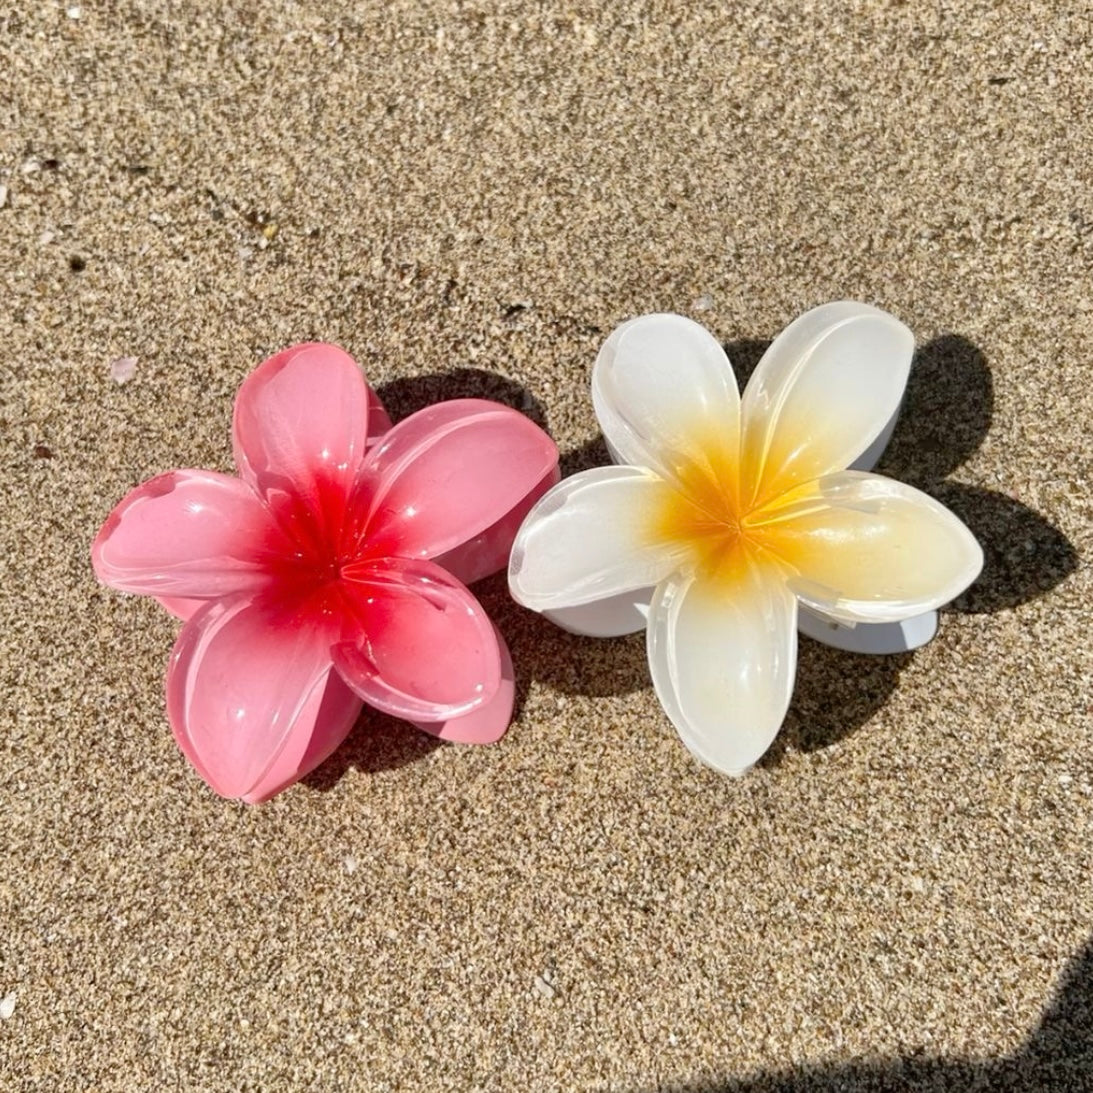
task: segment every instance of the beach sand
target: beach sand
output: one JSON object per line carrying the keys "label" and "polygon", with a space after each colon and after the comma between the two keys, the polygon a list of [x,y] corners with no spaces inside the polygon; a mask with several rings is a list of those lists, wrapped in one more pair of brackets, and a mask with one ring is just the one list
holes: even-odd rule
{"label": "beach sand", "polygon": [[[419,2],[176,4],[143,0],[16,3],[0,13],[0,402],[4,513],[0,526],[0,1088],[15,1090],[748,1090],[1093,1088],[1093,728],[1089,642],[1093,340],[1093,35],[1088,4]],[[642,636],[605,642],[572,637],[509,602],[502,578],[478,588],[510,642],[519,675],[519,716],[502,744],[482,749],[442,746],[397,721],[366,715],[333,761],[268,805],[254,808],[216,798],[178,753],[166,722],[161,682],[177,624],[153,603],[96,586],[88,546],[110,509],[136,482],[177,466],[231,469],[229,422],[235,388],[264,355],[301,339],[336,341],[354,355],[399,418],[435,399],[484,394],[525,409],[557,437],[566,473],[605,461],[587,385],[598,346],[617,323],[644,311],[681,311],[708,325],[745,375],[775,333],[813,304],[862,299],[899,315],[920,346],[903,419],[881,470],[934,494],[969,523],[987,553],[983,578],[944,615],[937,640],[914,654],[869,660],[802,641],[797,689],[782,735],[758,769],[735,781],[700,767],[677,740],[649,685]]]}

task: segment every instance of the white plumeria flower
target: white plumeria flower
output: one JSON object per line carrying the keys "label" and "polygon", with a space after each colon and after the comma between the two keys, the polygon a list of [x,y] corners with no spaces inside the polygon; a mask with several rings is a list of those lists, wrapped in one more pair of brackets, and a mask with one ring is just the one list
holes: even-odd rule
{"label": "white plumeria flower", "polygon": [[509,578],[514,599],[579,632],[611,636],[647,626],[648,660],[657,696],[686,746],[701,760],[724,773],[742,774],[766,752],[785,718],[795,679],[798,628],[841,647],[877,651],[912,647],[934,635],[937,608],[961,593],[980,573],[983,552],[967,528],[944,506],[912,487],[853,467],[872,466],[887,440],[899,410],[913,354],[913,336],[895,317],[862,303],[840,302],[817,307],[792,323],[768,348],[741,398],[723,347],[703,327],[680,315],[658,314],[632,319],[610,334],[595,363],[592,386],[595,411],[617,465],[580,472],[551,489],[529,513],[514,543]]}

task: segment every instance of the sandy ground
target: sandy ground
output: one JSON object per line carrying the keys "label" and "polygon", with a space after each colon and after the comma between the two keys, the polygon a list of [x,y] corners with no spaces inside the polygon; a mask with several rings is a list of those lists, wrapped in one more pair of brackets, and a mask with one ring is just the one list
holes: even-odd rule
{"label": "sandy ground", "polygon": [[[0,9],[0,403],[4,514],[0,532],[0,1087],[13,1090],[658,1090],[1093,1089],[1090,620],[1093,202],[1093,13],[1087,3],[513,3],[17,1]],[[796,698],[776,748],[756,772],[734,782],[698,767],[678,742],[650,691],[641,637],[601,643],[568,636],[510,603],[500,580],[480,589],[510,641],[520,674],[519,718],[502,745],[474,750],[437,745],[400,723],[366,716],[333,762],[269,805],[254,809],[216,799],[177,753],[165,721],[161,676],[177,625],[153,604],[96,587],[88,544],[114,502],[138,480],[179,465],[230,469],[230,400],[243,375],[269,351],[305,338],[337,341],[357,357],[399,416],[437,398],[480,393],[521,406],[551,428],[569,471],[604,460],[586,386],[599,343],[619,320],[650,310],[679,310],[709,325],[745,374],[774,333],[808,306],[843,296],[877,303],[904,319],[920,345],[905,418],[882,468],[939,496],[976,531],[988,555],[983,579],[944,616],[938,640],[915,655],[866,660],[803,642]],[[110,370],[123,356],[137,363],[124,384]]]}

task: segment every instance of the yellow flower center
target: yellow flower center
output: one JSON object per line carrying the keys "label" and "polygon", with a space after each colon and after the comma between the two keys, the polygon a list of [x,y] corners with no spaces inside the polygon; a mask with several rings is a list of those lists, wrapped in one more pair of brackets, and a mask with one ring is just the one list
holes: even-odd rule
{"label": "yellow flower center", "polygon": [[671,460],[669,486],[660,505],[651,514],[650,537],[655,541],[686,546],[698,574],[725,583],[736,583],[754,566],[777,569],[787,576],[800,571],[800,557],[808,545],[790,531],[788,523],[802,508],[801,490],[792,490],[770,499],[754,502],[756,491],[749,472],[762,464],[761,454],[737,450],[737,445],[710,429],[707,437],[700,428],[688,440],[686,452],[676,452]]}

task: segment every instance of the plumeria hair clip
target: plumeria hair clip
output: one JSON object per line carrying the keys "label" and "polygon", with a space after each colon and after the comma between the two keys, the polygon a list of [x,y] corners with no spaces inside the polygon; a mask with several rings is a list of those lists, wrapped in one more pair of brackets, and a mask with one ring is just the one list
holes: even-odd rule
{"label": "plumeria hair clip", "polygon": [[646,628],[649,668],[659,701],[685,744],[700,759],[722,772],[742,774],[766,752],[783,722],[794,686],[798,629],[843,648],[881,652],[916,646],[934,635],[937,608],[960,594],[981,571],[982,551],[970,532],[948,509],[916,489],[868,471],[880,456],[898,414],[913,355],[913,336],[895,317],[862,303],[838,302],[816,308],[796,320],[770,344],[741,398],[730,364],[720,345],[702,326],[675,314],[646,315],[623,324],[609,336],[596,361],[591,384],[595,411],[616,465],[579,473],[555,486],[532,508],[515,541],[508,575],[515,599],[577,632],[607,637]]}
{"label": "plumeria hair clip", "polygon": [[394,426],[354,360],[333,345],[310,344],[290,348],[265,361],[242,384],[234,406],[233,445],[238,477],[194,469],[160,475],[131,491],[110,514],[93,545],[92,559],[98,579],[121,591],[151,595],[184,621],[167,672],[167,710],[176,741],[202,778],[220,794],[253,802],[267,799],[313,770],[343,741],[365,703],[450,741],[492,743],[508,728],[513,706],[513,672],[503,640],[466,584],[504,568],[515,532],[531,506],[558,479],[556,446],[541,429],[513,409],[484,400],[458,400],[427,407]]}

